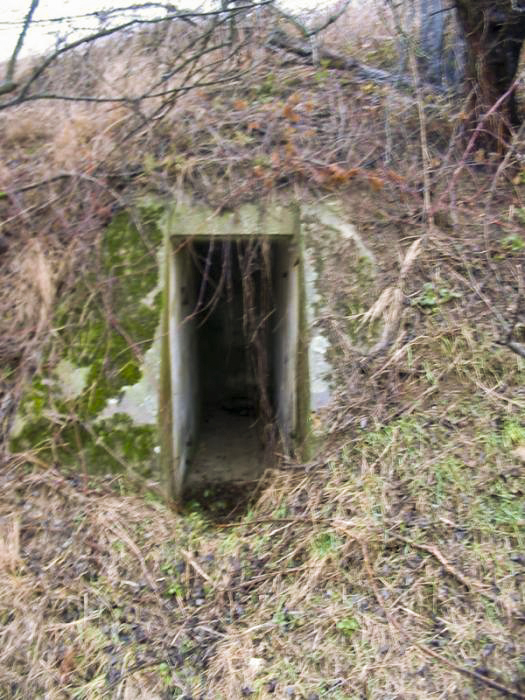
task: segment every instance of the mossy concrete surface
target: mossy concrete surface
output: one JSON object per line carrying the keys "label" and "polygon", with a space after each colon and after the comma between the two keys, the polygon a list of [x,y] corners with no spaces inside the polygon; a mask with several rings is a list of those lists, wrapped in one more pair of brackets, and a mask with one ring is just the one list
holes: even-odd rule
{"label": "mossy concrete surface", "polygon": [[263,236],[278,236],[289,235],[295,231],[299,207],[293,198],[267,202],[243,204],[234,211],[228,211],[218,214],[212,209],[206,206],[181,197],[174,207],[167,208],[164,226],[175,236],[190,236],[194,238],[251,238]]}
{"label": "mossy concrete surface", "polygon": [[[301,225],[304,253],[304,268],[305,308],[309,338],[308,355],[310,382],[310,392],[309,409],[312,421],[312,432],[323,435],[323,410],[329,405],[338,381],[334,369],[334,354],[344,345],[337,329],[342,321],[350,337],[356,324],[351,317],[366,308],[370,292],[376,285],[377,267],[373,252],[366,246],[340,200],[331,196],[321,202],[302,204],[301,209]],[[333,308],[339,312],[337,324],[333,323]],[[342,269],[342,260],[352,262],[346,269]],[[344,307],[339,305],[338,298],[344,298]]]}
{"label": "mossy concrete surface", "polygon": [[[159,221],[163,210],[153,202],[143,202],[132,215],[127,212],[118,213],[94,248],[92,259],[79,279],[73,292],[63,299],[56,310],[54,327],[39,368],[19,407],[11,433],[10,448],[14,451],[37,449],[41,459],[85,468],[90,471],[121,471],[132,467],[147,475],[156,461],[156,405],[148,405],[152,395],[156,396],[154,363],[151,354],[159,319],[161,300],[157,254],[162,237]],[[132,386],[137,400],[131,402],[128,391]]]}
{"label": "mossy concrete surface", "polygon": [[[196,391],[185,393],[195,405],[198,379],[190,376],[195,352],[188,326],[181,336],[180,280],[182,267],[189,261],[175,253],[174,240],[191,239],[266,237],[282,241],[275,244],[283,281],[275,290],[283,319],[276,332],[275,353],[283,358],[277,370],[276,396],[284,428],[305,457],[313,434],[323,435],[323,409],[329,404],[336,379],[333,372],[330,328],[326,324],[326,276],[330,274],[330,257],[337,258],[340,245],[354,245],[356,266],[374,278],[374,261],[337,201],[300,205],[284,198],[263,205],[247,204],[235,211],[218,214],[202,205],[183,199],[175,205],[144,199],[133,212],[119,212],[95,246],[92,259],[73,290],[56,308],[54,328],[40,366],[20,404],[11,433],[10,446],[13,451],[37,449],[40,459],[90,471],[110,472],[121,471],[161,480],[168,494],[181,496],[185,469],[175,468],[181,447],[197,440],[198,406],[193,406],[194,417],[189,424],[180,417],[192,413],[181,398],[184,386],[193,385]],[[186,360],[174,365],[174,338],[186,338]]]}

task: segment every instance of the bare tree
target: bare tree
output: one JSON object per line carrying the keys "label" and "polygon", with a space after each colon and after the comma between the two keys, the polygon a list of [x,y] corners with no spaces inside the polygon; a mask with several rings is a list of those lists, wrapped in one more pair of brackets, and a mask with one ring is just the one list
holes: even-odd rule
{"label": "bare tree", "polygon": [[[19,58],[35,19],[40,0],[28,0],[28,10],[19,28],[18,38],[0,80],[0,111],[28,102],[47,100],[120,103],[132,113],[135,130],[158,119],[173,107],[179,96],[196,88],[231,82],[242,78],[242,52],[250,49],[256,25],[265,6],[272,9],[270,21],[259,23],[268,37],[267,46],[289,51],[314,62],[321,57],[331,67],[357,71],[371,79],[403,86],[410,86],[410,76],[393,76],[361,64],[350,57],[340,57],[315,43],[319,33],[343,13],[349,1],[319,27],[307,29],[293,16],[287,15],[273,6],[273,0],[223,0],[213,9],[184,11],[167,2],[147,2],[86,13],[75,19],[89,22],[94,29],[60,37],[53,49],[31,61],[30,67]],[[516,99],[516,73],[525,33],[525,0],[454,0],[451,7],[442,0],[420,0],[422,25],[423,77],[440,89],[456,82],[460,73],[464,40],[465,54],[464,77],[468,95],[468,128],[491,150],[505,151],[510,131],[519,121]],[[149,44],[157,59],[155,66],[137,80],[108,81],[94,78],[100,62],[93,59],[111,42],[119,44],[141,41],[143,47]],[[60,83],[59,77],[68,64],[87,79]],[[284,20],[302,35],[303,43],[278,30]],[[57,17],[50,20],[62,29],[71,18]],[[452,26],[455,15],[460,27],[459,37]],[[131,60],[127,68],[130,78],[135,68]]]}
{"label": "bare tree", "polygon": [[521,0],[456,0],[457,15],[464,34],[466,45],[466,86],[469,94],[467,108],[470,128],[475,129],[484,117],[483,128],[478,130],[478,141],[492,150],[502,151],[506,149],[510,130],[520,122],[516,99],[516,77],[522,45],[525,38],[525,2]]}

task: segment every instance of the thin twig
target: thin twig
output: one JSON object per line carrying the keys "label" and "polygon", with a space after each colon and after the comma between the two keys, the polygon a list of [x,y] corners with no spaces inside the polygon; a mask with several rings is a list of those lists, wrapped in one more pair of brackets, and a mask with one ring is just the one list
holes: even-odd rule
{"label": "thin twig", "polygon": [[378,590],[375,577],[371,566],[367,548],[365,543],[361,541],[361,547],[366,571],[377,602],[390,624],[410,643],[423,654],[431,657],[443,665],[486,686],[498,691],[507,697],[515,698],[518,700],[525,700],[525,695],[487,677],[475,671],[466,668],[429,649],[429,648],[413,640],[406,632],[392,615],[389,610],[385,608]]}
{"label": "thin twig", "polygon": [[191,554],[191,553],[181,548],[181,554],[195,571],[205,580],[211,585],[214,591],[217,587],[217,583],[209,576],[203,570]]}
{"label": "thin twig", "polygon": [[523,74],[520,74],[513,82],[506,92],[498,98],[495,102],[480,119],[469,140],[460,162],[453,173],[448,186],[441,197],[437,208],[441,208],[443,201],[448,194],[449,197],[455,189],[459,176],[465,167],[467,158],[473,149],[484,126],[489,117],[494,114],[503,103],[516,89],[523,78]]}
{"label": "thin twig", "polygon": [[467,590],[476,592],[480,594],[494,602],[498,601],[497,597],[492,594],[481,587],[480,583],[467,579],[462,573],[452,566],[436,546],[432,545],[427,545],[421,544],[397,534],[389,533],[393,538],[409,545],[412,547],[428,552],[438,560],[446,571],[460,582]]}

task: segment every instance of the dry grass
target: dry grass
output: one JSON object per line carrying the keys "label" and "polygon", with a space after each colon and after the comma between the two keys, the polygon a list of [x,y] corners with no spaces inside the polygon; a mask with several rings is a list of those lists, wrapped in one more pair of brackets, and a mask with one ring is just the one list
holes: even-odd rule
{"label": "dry grass", "polygon": [[[201,696],[206,697],[366,697],[378,698],[499,697],[499,693],[449,667],[448,662],[520,692],[520,659],[523,652],[523,550],[522,473],[511,451],[525,440],[525,432],[510,402],[519,400],[521,389],[506,371],[509,389],[499,397],[499,413],[487,410],[485,393],[470,382],[439,394],[428,408],[338,443],[317,468],[272,474],[256,505],[235,525],[214,524],[197,505],[178,515],[148,496],[127,495],[125,481],[91,477],[88,484],[49,468],[27,469],[22,460],[3,472],[1,502],[4,522],[2,610],[2,684],[9,697],[125,697]],[[470,355],[465,346],[459,367]],[[424,653],[437,653],[441,662]]]}
{"label": "dry grass", "polygon": [[[287,188],[310,200],[336,190],[377,261],[376,282],[366,284],[352,262],[353,248],[330,249],[323,241],[323,293],[332,314],[323,321],[336,349],[337,393],[326,421],[330,429],[320,454],[308,465],[289,464],[267,476],[256,499],[236,522],[220,521],[211,504],[191,503],[179,514],[122,478],[80,475],[29,453],[5,459],[0,477],[0,696],[9,700],[33,698],[308,698],[396,700],[525,697],[525,609],[523,448],[525,444],[524,360],[494,342],[501,338],[501,321],[517,318],[516,339],[523,341],[523,320],[516,312],[524,262],[522,165],[513,156],[495,181],[494,168],[481,153],[465,162],[451,117],[460,106],[434,100],[424,107],[429,138],[428,169],[436,223],[424,222],[418,110],[414,99],[319,67],[296,65],[256,44],[240,56],[242,80],[187,94],[162,118],[127,139],[134,117],[125,106],[36,103],[2,115],[0,209],[8,249],[0,257],[3,285],[0,301],[1,422],[6,431],[19,392],[40,360],[41,347],[53,323],[53,309],[94,256],[97,238],[116,207],[129,206],[137,194],[149,190],[168,197],[183,186],[218,208]],[[157,58],[132,42],[112,61],[69,65],[48,79],[66,86],[79,76],[107,89],[148,71]],[[370,47],[358,32],[352,40],[367,61],[381,42],[371,32]],[[347,18],[330,39],[344,51]],[[168,62],[171,42],[159,46]],[[463,164],[450,192],[451,176]]]}

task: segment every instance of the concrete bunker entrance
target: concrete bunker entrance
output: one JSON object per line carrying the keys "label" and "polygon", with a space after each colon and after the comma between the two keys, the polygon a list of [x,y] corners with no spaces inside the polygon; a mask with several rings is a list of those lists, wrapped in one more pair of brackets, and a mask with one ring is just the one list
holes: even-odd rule
{"label": "concrete bunker entrance", "polygon": [[188,321],[195,324],[199,381],[199,423],[195,450],[189,464],[186,486],[189,490],[210,483],[231,482],[248,484],[259,478],[266,465],[270,463],[276,443],[271,375],[271,318],[273,311],[271,287],[271,264],[274,251],[261,240],[242,241],[212,240],[192,243],[190,253],[195,269],[195,286],[196,306]]}
{"label": "concrete bunker entrance", "polygon": [[172,397],[173,491],[177,498],[220,486],[254,488],[265,469],[275,463],[276,453],[291,452],[302,432],[298,388],[301,347],[300,269],[297,240],[293,235],[269,236],[172,237],[170,340]]}

